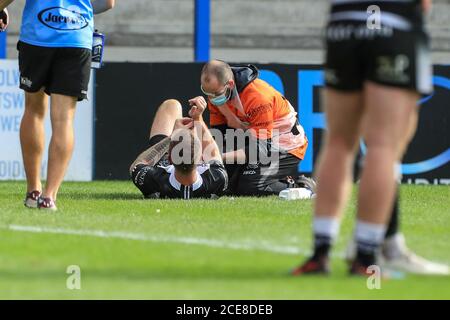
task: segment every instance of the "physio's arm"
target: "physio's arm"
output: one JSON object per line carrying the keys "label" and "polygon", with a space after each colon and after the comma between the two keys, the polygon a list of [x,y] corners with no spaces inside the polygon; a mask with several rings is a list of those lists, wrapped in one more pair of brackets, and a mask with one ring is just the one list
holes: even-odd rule
{"label": "physio's arm", "polygon": [[247,159],[246,158],[246,154],[244,150],[243,149],[239,149],[239,150],[227,152],[222,155],[223,162],[227,164],[245,164]]}
{"label": "physio's arm", "polygon": [[1,11],[7,7],[13,2],[16,0],[0,0],[0,11]]}
{"label": "physio's arm", "polygon": [[92,6],[93,6],[94,14],[99,14],[104,12],[113,8],[115,4],[115,0],[91,0]]}

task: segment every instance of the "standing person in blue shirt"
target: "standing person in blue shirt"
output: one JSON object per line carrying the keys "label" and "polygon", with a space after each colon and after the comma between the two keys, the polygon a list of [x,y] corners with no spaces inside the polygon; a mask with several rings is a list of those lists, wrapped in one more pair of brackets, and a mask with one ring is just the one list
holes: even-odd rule
{"label": "standing person in blue shirt", "polygon": [[[57,0],[45,1],[27,0],[24,10],[19,41],[17,47],[19,52],[20,86],[25,92],[25,110],[20,129],[20,137],[23,157],[27,180],[27,191],[25,207],[56,210],[56,201],[58,190],[63,180],[72,155],[74,142],[73,123],[77,101],[86,99],[90,77],[91,55],[94,27],[94,14],[98,14],[113,8],[116,0]],[[50,113],[52,128],[52,135],[50,143],[46,187],[42,188],[40,176],[41,161],[44,149],[44,119],[47,109],[49,95],[51,104]],[[0,29],[6,29],[8,20],[6,7],[15,0],[0,0]]]}

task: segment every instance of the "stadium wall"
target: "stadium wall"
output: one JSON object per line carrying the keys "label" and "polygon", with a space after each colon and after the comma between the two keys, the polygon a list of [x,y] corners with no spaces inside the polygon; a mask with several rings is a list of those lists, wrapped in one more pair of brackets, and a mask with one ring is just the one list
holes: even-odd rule
{"label": "stadium wall", "polygon": [[[109,63],[97,74],[96,93],[96,118],[95,179],[128,179],[128,166],[146,146],[151,123],[157,108],[164,100],[171,98],[177,99],[183,103],[185,115],[188,110],[187,103],[188,99],[200,94],[199,87],[200,64],[190,63]],[[418,184],[450,184],[450,111],[449,107],[450,95],[450,66],[437,65],[434,71],[435,94],[420,101],[420,121],[418,131],[402,164],[403,182]],[[320,145],[322,132],[325,127],[325,119],[320,110],[320,89],[323,85],[321,66],[315,65],[257,64],[261,71],[261,77],[269,82],[286,96],[298,110],[301,123],[304,127],[310,143],[306,158],[301,162],[300,171],[308,174],[312,172]],[[364,151],[363,143],[360,152]]]}
{"label": "stadium wall", "polygon": [[[187,99],[199,94],[199,76],[202,65],[193,63],[108,63],[96,75],[91,83],[89,100],[79,105],[75,121],[76,145],[66,180],[87,181],[94,179],[105,180],[115,180],[128,179],[128,167],[138,153],[146,147],[150,126],[157,108],[164,100],[171,98],[178,99],[183,103],[185,115],[188,111]],[[418,131],[403,162],[403,182],[421,184],[450,184],[450,111],[449,107],[450,95],[450,66],[435,66],[435,92],[432,96],[426,97],[420,103],[420,121]],[[300,171],[308,174],[312,172],[320,145],[325,122],[324,116],[320,111],[320,89],[322,85],[322,73],[320,65],[258,64],[262,77],[284,94],[298,110],[301,122],[308,136],[310,143],[306,158],[301,162]],[[24,94],[19,88],[19,76],[16,60],[2,60],[0,64],[0,180],[21,180],[25,178],[20,149],[19,134],[20,121],[24,107]],[[46,125],[48,145],[51,128],[47,117]],[[44,178],[46,163],[42,164]],[[360,150],[364,150],[363,143]]]}

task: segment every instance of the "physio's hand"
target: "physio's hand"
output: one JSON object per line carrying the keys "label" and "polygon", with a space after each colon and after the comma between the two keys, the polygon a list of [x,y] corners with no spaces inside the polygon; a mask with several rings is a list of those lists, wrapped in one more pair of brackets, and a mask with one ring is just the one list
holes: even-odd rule
{"label": "physio's hand", "polygon": [[247,130],[249,127],[249,123],[241,121],[228,107],[224,107],[219,109],[219,110],[225,117],[227,122],[227,126],[231,128],[238,129]]}
{"label": "physio's hand", "polygon": [[227,125],[232,128],[237,129],[247,130],[249,128],[249,124],[250,123],[241,121],[236,115],[232,114],[232,115],[226,117],[227,121]]}
{"label": "physio's hand", "polygon": [[9,17],[7,9],[5,8],[4,10],[0,11],[0,32],[5,31],[7,29],[9,21]]}
{"label": "physio's hand", "polygon": [[190,112],[189,110],[189,115],[193,120],[197,121],[201,119],[203,113],[206,109],[207,107],[207,103],[204,97],[200,96],[194,98],[189,100],[189,104],[191,107]]}
{"label": "physio's hand", "polygon": [[176,120],[174,126],[174,131],[177,130],[181,130],[186,129],[184,130],[192,129],[194,125],[193,120],[194,119],[188,118],[182,118]]}

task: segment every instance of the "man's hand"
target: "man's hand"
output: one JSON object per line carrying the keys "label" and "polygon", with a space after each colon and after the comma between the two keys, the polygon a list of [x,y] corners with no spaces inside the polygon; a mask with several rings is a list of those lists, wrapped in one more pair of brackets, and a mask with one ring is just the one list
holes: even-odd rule
{"label": "man's hand", "polygon": [[429,13],[431,10],[432,4],[432,0],[422,0],[422,8],[425,14]]}
{"label": "man's hand", "polygon": [[0,12],[4,10],[3,9],[7,8],[10,4],[14,2],[16,0],[0,0]]}
{"label": "man's hand", "polygon": [[4,10],[0,11],[0,32],[2,32],[6,30],[8,26],[9,20],[8,10],[5,8]]}
{"label": "man's hand", "polygon": [[195,121],[197,121],[201,120],[202,115],[204,111],[205,111],[207,107],[207,103],[203,96],[199,96],[189,100],[189,105],[190,103],[191,108],[189,112],[189,116]]}
{"label": "man's hand", "polygon": [[193,119],[189,118],[182,118],[176,120],[174,126],[173,131],[179,130],[188,130],[193,128],[194,124]]}
{"label": "man's hand", "polygon": [[227,123],[227,124],[230,128],[246,130],[249,128],[249,123],[247,122],[242,122],[236,115],[232,114],[227,116],[226,115]]}
{"label": "man's hand", "polygon": [[94,14],[98,14],[102,13],[111,9],[115,6],[115,0],[91,0],[91,3],[93,8]]}

